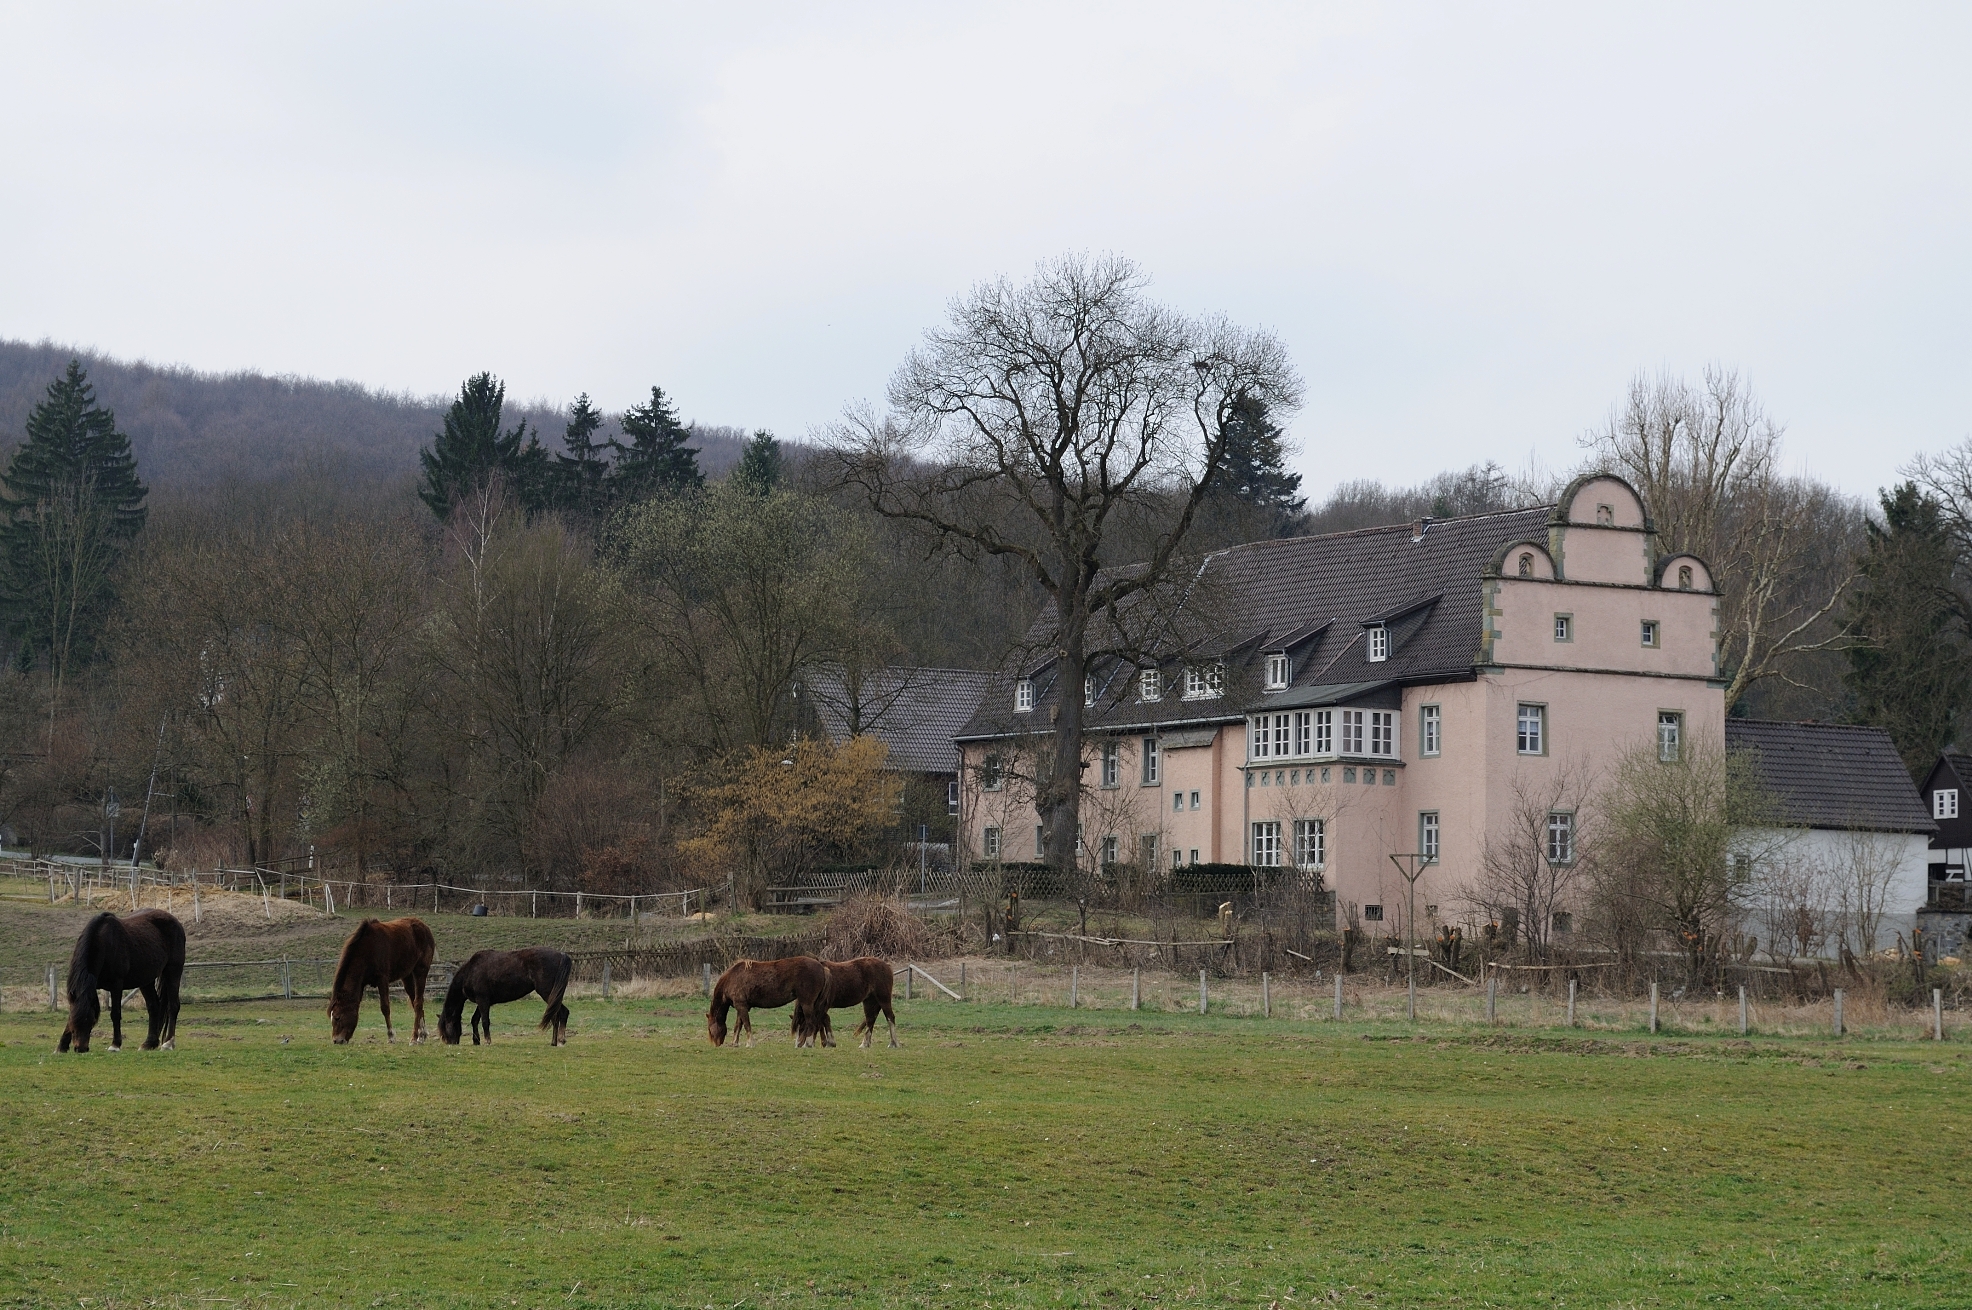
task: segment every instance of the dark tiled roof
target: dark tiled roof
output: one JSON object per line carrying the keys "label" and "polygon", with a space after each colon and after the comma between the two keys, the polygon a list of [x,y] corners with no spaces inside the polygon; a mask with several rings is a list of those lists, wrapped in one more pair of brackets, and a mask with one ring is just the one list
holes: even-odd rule
{"label": "dark tiled roof", "polygon": [[1876,727],[1728,719],[1725,726],[1728,751],[1752,753],[1760,781],[1782,806],[1787,821],[1804,826],[1929,834],[1936,829],[1887,731]]}
{"label": "dark tiled roof", "polygon": [[[1237,719],[1279,698],[1261,691],[1266,651],[1295,640],[1290,691],[1344,684],[1424,683],[1470,677],[1481,639],[1482,575],[1505,544],[1522,540],[1544,542],[1552,506],[1430,522],[1420,539],[1411,523],[1337,534],[1250,543],[1213,553],[1201,569],[1186,608],[1210,634],[1182,642],[1198,655],[1227,655],[1225,696],[1211,700],[1183,701],[1176,687],[1179,665],[1165,665],[1167,692],[1162,701],[1145,705],[1135,699],[1135,669],[1117,662],[1097,669],[1098,703],[1086,711],[1086,724],[1097,730],[1177,722]],[[1036,709],[1030,714],[1012,714],[1011,674],[994,679],[962,738],[1045,728],[1055,689],[1047,675],[1036,678]],[[1388,660],[1373,663],[1365,658],[1364,624],[1390,619],[1391,649]],[[1045,649],[1052,616],[1045,613],[1027,640],[1028,650]]]}
{"label": "dark tiled roof", "polygon": [[[954,738],[961,726],[974,716],[991,675],[971,670],[928,668],[892,668],[865,675],[859,690],[863,731],[886,742],[890,767],[915,772],[948,773],[959,769]],[[849,736],[852,702],[840,677],[824,674],[810,679],[808,693],[826,732],[837,743]]]}

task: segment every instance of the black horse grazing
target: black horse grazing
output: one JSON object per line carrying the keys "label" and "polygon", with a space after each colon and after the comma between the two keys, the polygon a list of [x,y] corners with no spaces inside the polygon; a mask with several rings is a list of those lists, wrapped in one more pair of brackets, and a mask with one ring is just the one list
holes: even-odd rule
{"label": "black horse grazing", "polygon": [[490,1007],[522,999],[531,992],[538,992],[547,1004],[539,1027],[552,1030],[551,1046],[566,1045],[566,1030],[570,1012],[562,999],[574,965],[569,955],[551,948],[529,948],[512,951],[486,949],[476,952],[459,968],[449,986],[437,1026],[443,1043],[456,1046],[461,1040],[461,1015],[468,1000],[476,1006],[472,1019],[472,1044],[480,1044],[482,1030],[489,1045],[491,1040]]}
{"label": "black horse grazing", "polygon": [[107,912],[95,916],[85,927],[73,951],[67,981],[70,1013],[57,1050],[88,1052],[91,1033],[101,1014],[98,989],[108,990],[113,1030],[111,1051],[122,1048],[122,999],[132,986],[142,993],[147,1009],[148,1033],[142,1049],[173,1049],[180,1002],[180,983],[186,956],[186,934],[179,920],[164,910],[147,909],[120,918]]}

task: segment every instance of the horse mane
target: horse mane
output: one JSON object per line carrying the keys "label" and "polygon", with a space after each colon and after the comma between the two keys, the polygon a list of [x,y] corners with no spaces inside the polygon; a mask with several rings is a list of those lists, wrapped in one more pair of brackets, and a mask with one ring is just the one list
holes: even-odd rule
{"label": "horse mane", "polygon": [[[345,993],[347,977],[355,960],[355,952],[359,943],[365,941],[379,925],[379,920],[368,918],[361,922],[344,944],[340,953],[331,987],[332,997],[340,997]],[[359,983],[357,990],[362,991]]]}
{"label": "horse mane", "polygon": [[67,993],[72,1003],[85,996],[94,1001],[98,977],[107,972],[103,966],[114,961],[108,958],[113,953],[127,955],[127,943],[117,916],[103,911],[91,919],[84,929],[71,958],[67,979]]}

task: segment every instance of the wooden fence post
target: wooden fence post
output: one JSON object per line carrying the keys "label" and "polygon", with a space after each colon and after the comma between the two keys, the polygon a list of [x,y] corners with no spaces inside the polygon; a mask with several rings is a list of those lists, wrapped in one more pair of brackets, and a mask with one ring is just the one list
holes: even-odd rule
{"label": "wooden fence post", "polygon": [[1649,1031],[1653,1034],[1658,1033],[1659,1023],[1659,984],[1653,980],[1650,989],[1649,1014]]}
{"label": "wooden fence post", "polygon": [[1079,967],[1071,966],[1071,991],[1069,1001],[1070,1008],[1078,1008],[1079,990]]}
{"label": "wooden fence post", "polygon": [[710,997],[712,993],[712,977],[710,961],[702,963],[703,994]]}
{"label": "wooden fence post", "polygon": [[961,963],[959,981],[959,992],[961,1000],[965,998],[967,986],[966,979],[966,963],[962,959]]}
{"label": "wooden fence post", "polygon": [[291,966],[288,958],[284,956],[282,960],[282,985],[284,1002],[293,1000],[291,973]]}
{"label": "wooden fence post", "polygon": [[1747,992],[1746,986],[1742,983],[1738,988],[1739,1012],[1739,1033],[1742,1037],[1747,1034],[1749,1026],[1749,1012]]}
{"label": "wooden fence post", "polygon": [[602,973],[602,995],[604,999],[608,999],[610,995],[611,973],[611,961],[605,957]]}
{"label": "wooden fence post", "polygon": [[1415,1022],[1416,1016],[1416,999],[1415,976],[1413,972],[1407,978],[1407,1021]]}
{"label": "wooden fence post", "polygon": [[56,966],[51,964],[47,966],[47,979],[49,1002],[50,1010],[58,1010],[57,981]]}
{"label": "wooden fence post", "polygon": [[1487,980],[1486,1018],[1489,1025],[1496,1023],[1497,974],[1489,974]]}
{"label": "wooden fence post", "polygon": [[1141,966],[1133,968],[1131,999],[1130,1009],[1134,1011],[1140,1009],[1141,983]]}
{"label": "wooden fence post", "polygon": [[913,965],[906,964],[905,973],[905,1000],[913,999],[913,984],[915,969]]}
{"label": "wooden fence post", "polygon": [[1010,963],[1009,970],[1009,1004],[1017,1004],[1017,963]]}
{"label": "wooden fence post", "polygon": [[1576,1005],[1577,981],[1571,977],[1568,983],[1567,1014],[1567,1026],[1572,1029],[1576,1024],[1576,1016],[1575,1009]]}
{"label": "wooden fence post", "polygon": [[1335,1020],[1339,1021],[1343,1018],[1344,998],[1344,976],[1339,972],[1335,977],[1333,1016]]}
{"label": "wooden fence post", "polygon": [[1201,969],[1199,975],[1199,1015],[1207,1014],[1208,999],[1207,990],[1207,973],[1206,969]]}
{"label": "wooden fence post", "polygon": [[1942,989],[1933,988],[1932,993],[1933,1003],[1934,1041],[1943,1041],[1942,1009]]}
{"label": "wooden fence post", "polygon": [[1263,1018],[1271,1018],[1270,983],[1270,975],[1263,971],[1262,980]]}
{"label": "wooden fence post", "polygon": [[1839,1037],[1843,1035],[1844,1028],[1843,1021],[1843,1002],[1844,996],[1843,989],[1837,987],[1833,994],[1833,1008],[1832,1023],[1833,1035]]}

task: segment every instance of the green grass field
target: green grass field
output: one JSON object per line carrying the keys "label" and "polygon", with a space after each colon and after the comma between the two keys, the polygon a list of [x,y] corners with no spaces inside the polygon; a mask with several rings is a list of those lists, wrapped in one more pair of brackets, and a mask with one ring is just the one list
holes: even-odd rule
{"label": "green grass field", "polygon": [[1390,1027],[1002,1007],[920,999],[901,1006],[903,1049],[795,1051],[776,1011],[753,1050],[709,1048],[695,999],[577,1001],[570,1047],[553,1051],[533,1028],[538,1001],[504,1007],[494,1047],[385,1046],[372,1001],[354,1045],[333,1048],[316,1003],[188,1007],[175,1053],[106,1052],[56,1057],[59,1018],[47,1012],[0,1015],[0,1304],[83,1307],[343,1304],[369,1306],[1171,1305],[1962,1306],[1972,1302],[1965,1210],[1972,1047],[1883,1041],[1596,1038],[1440,1026],[1421,1037]]}

